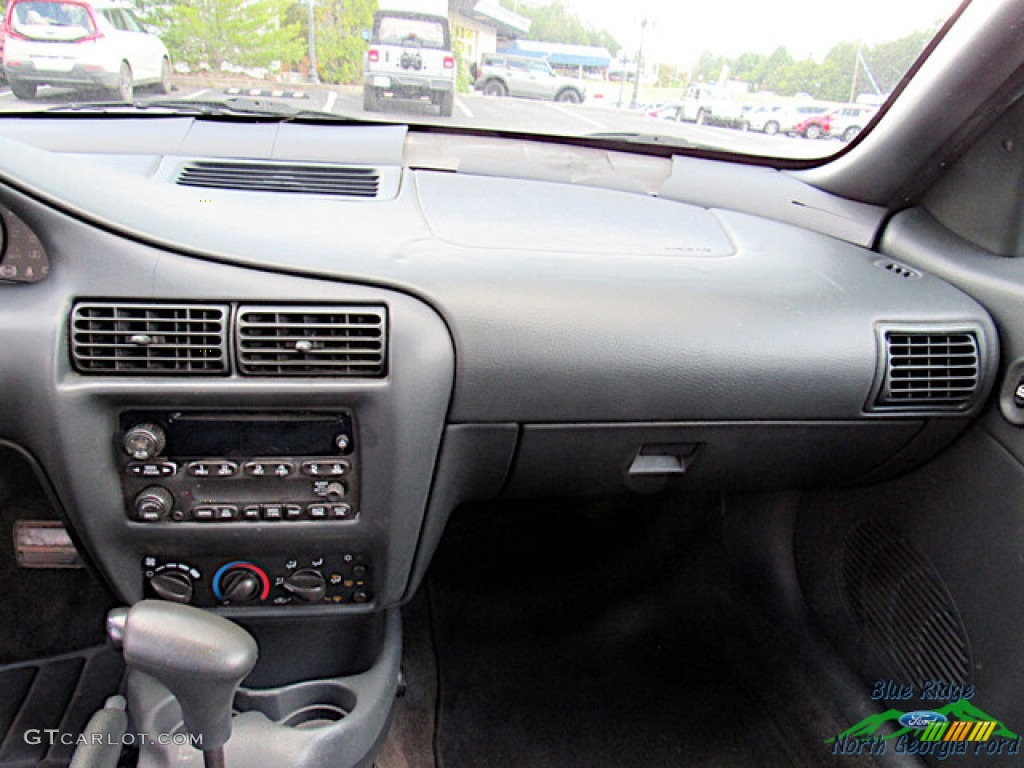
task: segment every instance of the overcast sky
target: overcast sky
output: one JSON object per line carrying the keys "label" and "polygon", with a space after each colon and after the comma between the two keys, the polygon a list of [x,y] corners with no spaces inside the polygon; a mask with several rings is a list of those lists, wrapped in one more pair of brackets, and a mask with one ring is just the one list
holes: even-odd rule
{"label": "overcast sky", "polygon": [[[735,55],[748,51],[770,53],[781,43],[797,58],[809,56],[819,59],[838,41],[859,41],[870,44],[891,40],[931,26],[933,22],[946,19],[959,4],[958,0],[856,0],[852,2],[801,0],[565,0],[580,17],[594,26],[608,28],[625,47],[635,49],[639,36],[640,22],[645,16],[653,21],[647,32],[645,48],[665,63],[689,64],[705,49],[720,54]],[[521,0],[532,4],[538,0]]]}

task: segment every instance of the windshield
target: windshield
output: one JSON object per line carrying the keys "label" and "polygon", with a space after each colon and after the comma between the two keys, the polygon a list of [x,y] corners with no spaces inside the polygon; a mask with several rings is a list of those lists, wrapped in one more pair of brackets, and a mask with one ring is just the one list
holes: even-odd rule
{"label": "windshield", "polygon": [[605,139],[791,159],[828,157],[871,128],[882,107],[958,5],[952,0],[862,0],[855,10],[791,0],[723,0],[698,6],[671,0],[402,0],[175,0],[165,2],[13,0],[8,4],[3,39],[3,72],[8,84],[0,93],[0,113],[66,108],[70,104],[112,108],[114,101],[164,111],[234,110],[240,95],[260,99],[259,113],[462,127],[470,129]]}

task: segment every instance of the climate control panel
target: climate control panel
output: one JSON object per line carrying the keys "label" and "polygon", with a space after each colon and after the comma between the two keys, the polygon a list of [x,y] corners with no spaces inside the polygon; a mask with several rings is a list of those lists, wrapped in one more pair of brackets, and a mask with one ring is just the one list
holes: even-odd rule
{"label": "climate control panel", "polygon": [[322,605],[368,605],[374,600],[372,568],[368,557],[355,551],[326,554],[298,556],[278,555],[255,558],[191,557],[186,560],[166,556],[148,555],[143,558],[142,568],[146,597],[205,607],[226,606],[238,607]]}
{"label": "climate control panel", "polygon": [[352,413],[285,412],[281,413],[154,411],[129,411],[121,414],[117,450],[126,514],[132,521],[151,524],[188,522],[213,524],[353,521],[359,517],[360,476],[359,453]]}

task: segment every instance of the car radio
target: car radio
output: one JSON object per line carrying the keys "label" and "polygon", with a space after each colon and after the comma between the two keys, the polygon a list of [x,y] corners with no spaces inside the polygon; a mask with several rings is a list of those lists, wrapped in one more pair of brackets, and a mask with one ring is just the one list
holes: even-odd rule
{"label": "car radio", "polygon": [[359,517],[359,461],[353,414],[348,411],[327,413],[309,412],[272,413],[143,410],[122,412],[119,420],[118,461],[127,516],[140,523],[198,523],[223,524],[353,521]]}

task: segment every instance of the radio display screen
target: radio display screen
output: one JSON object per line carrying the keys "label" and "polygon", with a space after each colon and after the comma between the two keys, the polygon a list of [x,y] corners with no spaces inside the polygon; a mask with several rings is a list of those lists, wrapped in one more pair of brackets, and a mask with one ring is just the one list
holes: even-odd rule
{"label": "radio display screen", "polygon": [[167,437],[166,455],[177,458],[227,457],[234,458],[289,456],[331,456],[339,454],[338,437],[344,435],[348,447],[344,452],[350,452],[354,443],[352,434],[351,419],[348,414],[237,414],[190,412],[175,412],[159,414],[123,414],[136,424],[140,417],[154,418],[165,426]]}

